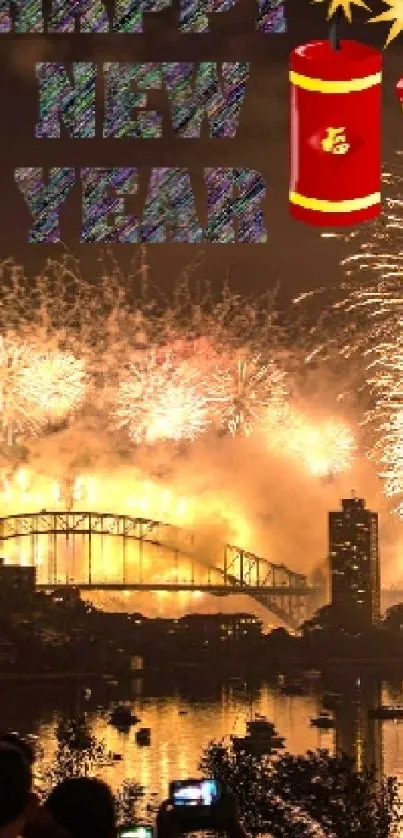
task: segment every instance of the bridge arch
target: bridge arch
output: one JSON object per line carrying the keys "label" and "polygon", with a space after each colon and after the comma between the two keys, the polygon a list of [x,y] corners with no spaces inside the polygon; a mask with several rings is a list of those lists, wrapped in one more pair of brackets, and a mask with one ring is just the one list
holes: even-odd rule
{"label": "bridge arch", "polygon": [[[171,591],[198,590],[218,595],[241,593],[249,595],[290,626],[296,626],[305,616],[308,597],[313,590],[309,588],[306,577],[291,570],[282,564],[276,564],[235,546],[227,544],[207,544],[206,539],[195,532],[152,519],[89,511],[43,511],[0,518],[0,553],[6,561],[23,563],[37,568],[37,585],[43,589],[53,589],[61,585],[72,585],[84,590],[130,590],[145,591],[166,590]],[[169,572],[157,571],[163,557],[168,564]],[[114,548],[111,562],[111,539],[120,546]]]}

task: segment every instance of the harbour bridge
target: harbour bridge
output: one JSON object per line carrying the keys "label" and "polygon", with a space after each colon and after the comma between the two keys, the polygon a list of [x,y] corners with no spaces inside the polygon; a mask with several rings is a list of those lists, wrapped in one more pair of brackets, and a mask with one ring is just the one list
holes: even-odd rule
{"label": "harbour bridge", "polygon": [[233,545],[213,543],[212,536],[150,519],[89,511],[43,511],[0,518],[0,554],[6,562],[35,567],[38,590],[50,590],[70,586],[85,591],[163,591],[167,592],[198,591],[220,596],[235,594],[248,595],[292,628],[296,628],[307,615],[311,598],[318,590],[308,584],[307,577]]}

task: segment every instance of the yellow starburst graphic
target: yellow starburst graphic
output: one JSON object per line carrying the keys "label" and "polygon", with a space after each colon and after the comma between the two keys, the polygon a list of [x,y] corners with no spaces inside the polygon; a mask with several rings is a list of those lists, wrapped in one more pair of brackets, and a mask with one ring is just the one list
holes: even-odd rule
{"label": "yellow starburst graphic", "polygon": [[392,22],[392,24],[385,45],[385,49],[403,30],[403,0],[383,0],[384,4],[390,8],[375,17],[370,19],[367,23],[374,23],[386,21]]}
{"label": "yellow starburst graphic", "polygon": [[[341,9],[347,20],[351,23],[352,17],[351,7],[355,6],[367,9],[368,11],[372,11],[363,0],[311,0],[315,3],[322,2],[329,2],[329,5],[327,17],[328,20],[333,17],[337,10]],[[403,0],[397,0],[395,1],[403,4]]]}

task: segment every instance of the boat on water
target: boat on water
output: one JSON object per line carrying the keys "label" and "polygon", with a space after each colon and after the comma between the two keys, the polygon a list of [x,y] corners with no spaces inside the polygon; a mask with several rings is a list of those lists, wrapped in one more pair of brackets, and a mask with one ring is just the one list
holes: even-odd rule
{"label": "boat on water", "polygon": [[139,729],[136,734],[136,741],[138,745],[142,746],[146,746],[150,745],[151,741],[151,729],[145,727]]}
{"label": "boat on water", "polygon": [[109,724],[122,728],[127,728],[140,722],[140,718],[133,714],[132,714],[130,706],[123,704],[117,704],[112,710],[109,716]]}
{"label": "boat on water", "polygon": [[335,724],[334,720],[328,713],[322,712],[315,718],[311,718],[311,726],[317,727],[318,729],[329,730],[334,728]]}
{"label": "boat on water", "polygon": [[274,724],[269,720],[265,717],[256,715],[254,719],[247,722],[246,725],[247,734],[258,737],[270,737],[274,735],[276,730]]}
{"label": "boat on water", "polygon": [[403,706],[392,706],[382,705],[369,711],[369,715],[374,718],[382,719],[387,720],[394,720],[403,719]]}
{"label": "boat on water", "polygon": [[244,751],[251,754],[262,756],[266,754],[272,754],[283,748],[285,744],[284,738],[279,736],[273,723],[263,716],[258,716],[246,723],[246,735],[243,737],[232,737],[232,741],[234,749],[240,751]]}

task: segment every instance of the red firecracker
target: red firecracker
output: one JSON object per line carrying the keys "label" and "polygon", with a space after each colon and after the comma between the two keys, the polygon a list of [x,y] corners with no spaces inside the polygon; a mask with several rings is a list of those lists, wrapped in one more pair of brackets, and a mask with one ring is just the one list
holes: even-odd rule
{"label": "red firecracker", "polygon": [[377,216],[381,209],[381,79],[382,57],[379,51],[369,46],[350,40],[342,40],[336,50],[329,41],[316,41],[297,47],[290,55],[291,112],[291,151],[289,204],[292,217],[314,226],[351,226]]}

